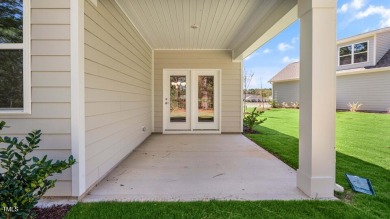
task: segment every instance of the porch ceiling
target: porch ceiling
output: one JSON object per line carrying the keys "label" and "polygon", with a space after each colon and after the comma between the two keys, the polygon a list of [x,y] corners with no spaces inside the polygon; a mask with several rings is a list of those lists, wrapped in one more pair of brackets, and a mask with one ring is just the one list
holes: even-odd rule
{"label": "porch ceiling", "polygon": [[[297,0],[190,0],[117,0],[117,2],[153,49],[184,49],[188,50],[205,49],[228,49],[236,51],[236,58],[243,55],[260,37],[264,35],[288,13],[296,7]],[[298,18],[295,12],[282,25],[270,34],[271,38]],[[198,25],[196,29],[191,28],[191,25]]]}

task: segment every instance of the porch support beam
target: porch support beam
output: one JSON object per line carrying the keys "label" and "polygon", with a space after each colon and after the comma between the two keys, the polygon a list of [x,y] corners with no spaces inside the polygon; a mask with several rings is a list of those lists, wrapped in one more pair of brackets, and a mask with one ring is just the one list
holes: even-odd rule
{"label": "porch support beam", "polygon": [[336,10],[337,0],[298,0],[298,15],[301,19],[300,44],[300,120],[299,147],[299,168],[297,172],[297,187],[311,198],[329,198],[334,197],[335,175],[335,121],[336,99]]}
{"label": "porch support beam", "polygon": [[246,57],[255,51],[261,46],[270,40],[298,19],[297,14],[297,0],[282,0],[268,13],[265,20],[260,20],[256,25],[251,32],[242,39],[235,40],[236,43],[232,45],[233,51],[232,57],[233,61],[238,62],[242,61]]}

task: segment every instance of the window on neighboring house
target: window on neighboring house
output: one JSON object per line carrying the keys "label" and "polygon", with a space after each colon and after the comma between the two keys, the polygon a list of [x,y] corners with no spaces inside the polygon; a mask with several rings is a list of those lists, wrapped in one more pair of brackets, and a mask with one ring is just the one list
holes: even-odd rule
{"label": "window on neighboring house", "polygon": [[0,113],[9,112],[29,112],[30,108],[30,85],[28,48],[29,44],[28,9],[28,0],[2,0],[0,3]]}
{"label": "window on neighboring house", "polygon": [[339,65],[345,65],[358,63],[367,62],[368,60],[368,42],[360,42],[362,43],[358,43],[342,47],[339,48]]}

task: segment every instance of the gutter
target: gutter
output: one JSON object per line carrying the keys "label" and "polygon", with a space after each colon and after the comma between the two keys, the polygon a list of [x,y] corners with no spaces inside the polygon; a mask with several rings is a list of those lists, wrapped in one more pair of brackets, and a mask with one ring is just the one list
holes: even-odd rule
{"label": "gutter", "polygon": [[[344,70],[336,71],[336,77],[338,76],[342,76],[360,74],[373,73],[380,72],[384,72],[389,71],[390,73],[390,67],[382,67],[380,68],[375,68],[367,69],[363,68],[355,69]],[[295,79],[290,79],[274,81],[270,81],[268,82],[272,84],[276,83],[285,82],[295,81],[299,81],[299,78],[293,78]]]}
{"label": "gutter", "polygon": [[364,69],[366,68],[352,69],[346,70],[336,71],[336,76],[352,75],[357,74],[361,74],[370,73],[379,72],[390,71],[390,67],[380,67],[382,68],[378,68]]}

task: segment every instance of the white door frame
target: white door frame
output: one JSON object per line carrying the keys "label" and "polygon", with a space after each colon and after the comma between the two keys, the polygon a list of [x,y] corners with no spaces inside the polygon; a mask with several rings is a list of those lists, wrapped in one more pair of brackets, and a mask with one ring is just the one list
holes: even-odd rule
{"label": "white door frame", "polygon": [[[163,134],[220,134],[221,132],[221,69],[163,69],[163,96],[162,100],[163,106]],[[216,99],[214,104],[219,106],[214,106],[215,118],[218,127],[208,130],[196,129],[194,128],[195,120],[196,115],[194,111],[194,106],[197,106],[197,96],[193,92],[198,89],[193,88],[198,85],[191,84],[196,81],[195,75],[199,75],[201,71],[209,73],[213,72],[215,75],[215,80],[214,85],[216,85]],[[190,94],[186,105],[187,111],[187,121],[191,121],[189,130],[169,130],[169,126],[170,104],[170,98],[169,94],[170,88],[169,84],[170,78],[169,76],[173,73],[177,75],[184,75],[184,72],[188,72],[189,76],[187,80],[188,88],[186,95]],[[173,72],[178,72],[177,74]],[[168,101],[168,104],[165,103]]]}

